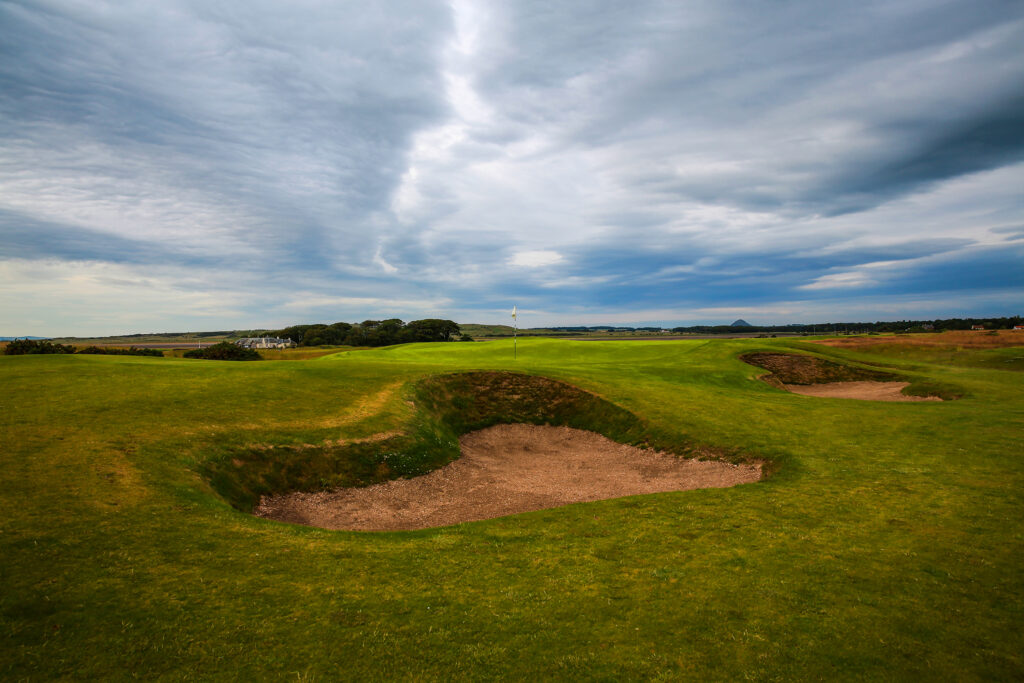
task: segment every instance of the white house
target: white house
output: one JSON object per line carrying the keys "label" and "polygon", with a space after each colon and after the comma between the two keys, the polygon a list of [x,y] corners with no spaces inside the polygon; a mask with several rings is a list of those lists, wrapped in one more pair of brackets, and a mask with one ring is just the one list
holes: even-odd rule
{"label": "white house", "polygon": [[273,337],[257,337],[255,338],[242,338],[235,341],[236,345],[246,348],[255,349],[279,349],[290,348],[298,345],[290,339],[285,339]]}

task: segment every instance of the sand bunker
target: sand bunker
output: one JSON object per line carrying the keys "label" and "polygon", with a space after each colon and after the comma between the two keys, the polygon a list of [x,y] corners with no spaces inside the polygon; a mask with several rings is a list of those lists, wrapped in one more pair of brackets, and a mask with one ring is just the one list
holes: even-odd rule
{"label": "sand bunker", "polygon": [[760,480],[760,465],[734,465],[718,461],[691,460],[616,443],[596,433],[564,427],[506,424],[466,434],[460,440],[462,457],[442,468],[420,477],[390,481],[373,486],[314,493],[295,493],[264,497],[253,513],[265,518],[332,529],[376,531],[420,529],[491,518],[574,503],[650,493],[731,486]]}
{"label": "sand bunker", "polygon": [[760,377],[768,384],[799,394],[816,397],[841,398],[864,400],[909,402],[914,401],[941,401],[939,396],[916,396],[904,394],[902,390],[911,384],[895,374],[869,368],[857,367],[807,355],[784,353],[757,352],[740,355],[740,360],[770,370],[770,374]]}
{"label": "sand bunker", "polygon": [[902,393],[903,389],[910,384],[905,382],[851,381],[804,385],[798,384],[782,384],[785,388],[791,392],[808,396],[820,397],[883,401],[942,401],[939,396],[915,396]]}

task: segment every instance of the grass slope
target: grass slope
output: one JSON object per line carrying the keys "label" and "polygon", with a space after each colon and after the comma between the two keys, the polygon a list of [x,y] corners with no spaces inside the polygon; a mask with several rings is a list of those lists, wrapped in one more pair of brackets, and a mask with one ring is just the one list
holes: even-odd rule
{"label": "grass slope", "polygon": [[[0,678],[13,679],[166,677],[211,679],[495,677],[751,679],[884,678],[1020,679],[1024,672],[1022,536],[1024,387],[1013,363],[979,363],[966,351],[954,357],[897,357],[783,340],[579,342],[524,339],[513,363],[510,342],[417,345],[345,352],[313,360],[245,363],[98,356],[0,357],[0,506]],[[742,450],[772,462],[778,470],[768,481],[741,487],[624,498],[426,531],[376,534],[322,531],[251,518],[219,498],[197,472],[228,451],[257,444],[283,447],[371,437],[407,426],[415,410],[407,401],[413,384],[427,376],[459,370],[511,369],[573,383],[643,418],[651,429],[715,449]],[[941,403],[882,404],[793,396],[754,379],[763,372],[736,359],[743,352],[781,350],[884,365],[908,377],[961,387],[965,399]]]}

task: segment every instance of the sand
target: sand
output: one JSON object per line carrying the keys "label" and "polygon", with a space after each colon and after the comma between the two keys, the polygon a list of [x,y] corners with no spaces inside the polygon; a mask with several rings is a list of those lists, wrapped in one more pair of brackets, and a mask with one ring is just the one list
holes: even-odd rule
{"label": "sand", "polygon": [[309,493],[294,493],[264,497],[253,514],[276,520],[331,529],[374,531],[421,529],[492,518],[573,503],[660,492],[726,487],[760,480],[761,465],[734,465],[719,461],[698,461],[619,444],[595,433],[563,427],[508,424],[466,434],[460,440],[462,456],[450,464],[425,476],[391,481],[368,487]]}
{"label": "sand", "polygon": [[841,398],[865,400],[906,402],[913,401],[942,401],[938,396],[912,396],[901,393],[903,388],[910,385],[907,382],[851,381],[804,385],[794,384],[783,384],[785,388],[794,393],[816,397]]}

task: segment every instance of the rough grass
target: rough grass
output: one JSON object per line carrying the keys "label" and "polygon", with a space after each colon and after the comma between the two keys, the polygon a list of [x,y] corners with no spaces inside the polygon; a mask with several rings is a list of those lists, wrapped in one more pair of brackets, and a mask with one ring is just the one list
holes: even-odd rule
{"label": "rough grass", "polygon": [[[242,364],[108,356],[0,357],[0,507],[0,677],[11,680],[70,678],[315,679],[474,678],[696,679],[1020,679],[1024,674],[1024,582],[1021,510],[1024,499],[1024,397],[1019,372],[975,365],[977,355],[935,360],[833,347],[828,358],[961,387],[967,397],[950,403],[884,403],[807,400],[755,381],[761,372],[736,356],[755,351],[820,352],[824,347],[788,340],[577,342],[526,339],[513,363],[511,342],[417,345],[337,354],[313,361]],[[740,449],[780,465],[772,478],[758,484],[588,503],[434,530],[393,533],[331,532],[256,519],[236,510],[198,474],[206,463],[247,444],[287,447],[366,438],[400,429],[416,413],[399,387],[457,370],[510,370],[573,383],[640,418],[649,432],[725,450]]]}
{"label": "rough grass", "polygon": [[740,355],[742,361],[770,370],[772,379],[779,383],[805,385],[824,383],[862,381],[900,381],[902,377],[890,373],[827,360],[808,355],[785,353],[753,352]]}
{"label": "rough grass", "polygon": [[886,335],[863,337],[827,338],[817,342],[824,345],[860,350],[872,349],[874,347],[884,347],[890,351],[897,348],[922,347],[936,349],[991,349],[1011,347],[1024,347],[1024,331],[1014,330],[993,330],[985,331],[963,330],[954,330],[934,333]]}

